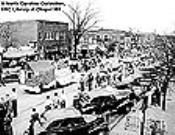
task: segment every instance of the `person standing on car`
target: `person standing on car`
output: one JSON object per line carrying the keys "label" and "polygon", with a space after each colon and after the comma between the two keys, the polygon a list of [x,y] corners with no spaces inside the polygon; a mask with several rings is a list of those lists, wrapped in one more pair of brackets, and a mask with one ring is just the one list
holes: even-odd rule
{"label": "person standing on car", "polygon": [[18,112],[17,109],[18,108],[17,103],[17,92],[15,88],[12,88],[11,99],[12,104],[12,108],[14,116],[15,117],[17,117]]}

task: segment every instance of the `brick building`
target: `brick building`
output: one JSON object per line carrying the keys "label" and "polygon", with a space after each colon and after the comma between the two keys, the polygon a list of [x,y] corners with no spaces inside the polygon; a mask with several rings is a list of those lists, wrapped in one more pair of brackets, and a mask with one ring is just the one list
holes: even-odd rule
{"label": "brick building", "polygon": [[112,42],[116,41],[120,42],[123,35],[124,35],[124,31],[112,29],[97,29],[99,30],[89,31],[81,38],[81,43],[84,44],[100,44],[104,43],[109,44]]}
{"label": "brick building", "polygon": [[60,57],[60,56],[64,56],[68,55],[69,50],[70,46],[69,34],[68,29],[68,23],[59,22],[57,21],[37,20],[28,20],[24,21],[20,21],[10,22],[3,23],[9,26],[12,32],[12,36],[11,36],[13,43],[12,41],[12,45],[15,44],[18,46],[21,46],[29,44],[36,48],[40,54],[40,56],[46,59],[56,59]]}

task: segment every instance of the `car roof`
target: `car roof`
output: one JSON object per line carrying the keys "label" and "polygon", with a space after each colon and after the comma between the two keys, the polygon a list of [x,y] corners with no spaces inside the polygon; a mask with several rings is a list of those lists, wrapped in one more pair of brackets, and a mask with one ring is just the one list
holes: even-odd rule
{"label": "car roof", "polygon": [[46,123],[42,126],[44,127],[42,127],[38,124],[34,124],[36,125],[36,133],[38,133],[44,130],[45,130],[46,127],[51,123],[56,120],[59,120],[71,118],[77,118],[82,116],[80,112],[74,108],[72,107],[68,108],[62,109],[56,109],[49,111],[45,114],[45,116],[47,119]]}

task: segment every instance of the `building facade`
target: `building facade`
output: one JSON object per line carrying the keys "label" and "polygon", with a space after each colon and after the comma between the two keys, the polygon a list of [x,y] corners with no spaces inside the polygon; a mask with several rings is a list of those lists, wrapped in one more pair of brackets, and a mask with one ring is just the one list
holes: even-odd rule
{"label": "building facade", "polygon": [[81,43],[84,44],[105,44],[103,43],[107,44],[111,44],[110,43],[118,41],[118,42],[121,41],[121,37],[124,35],[124,31],[112,29],[97,29],[99,30],[89,31],[81,38]]}
{"label": "building facade", "polygon": [[60,57],[62,57],[68,55],[69,50],[70,46],[70,42],[68,28],[68,23],[59,22],[57,21],[37,20],[29,20],[25,21],[21,21],[9,22],[3,23],[9,26],[11,30],[11,44],[17,44],[14,46],[20,46],[29,45],[37,49],[38,53],[39,52],[41,57],[47,59],[57,59]]}

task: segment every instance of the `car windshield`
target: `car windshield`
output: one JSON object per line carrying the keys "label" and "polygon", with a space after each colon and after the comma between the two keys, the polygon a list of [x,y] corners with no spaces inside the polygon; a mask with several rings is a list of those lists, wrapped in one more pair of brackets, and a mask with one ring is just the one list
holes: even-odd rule
{"label": "car windshield", "polygon": [[96,104],[101,103],[106,101],[110,101],[115,98],[115,97],[111,95],[112,96],[103,96],[97,97],[91,100],[92,105],[93,104]]}

